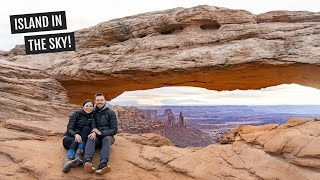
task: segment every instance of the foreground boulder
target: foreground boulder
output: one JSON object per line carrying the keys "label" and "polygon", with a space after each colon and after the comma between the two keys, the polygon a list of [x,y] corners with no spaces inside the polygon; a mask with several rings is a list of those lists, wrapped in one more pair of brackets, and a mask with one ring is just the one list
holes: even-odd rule
{"label": "foreground boulder", "polygon": [[[266,153],[281,157],[290,163],[309,168],[320,169],[320,137],[319,139],[320,132],[319,130],[320,126],[320,118],[290,118],[286,124],[280,125],[274,124],[270,124],[262,126],[256,126],[244,125],[235,130],[230,131],[228,134],[224,135],[221,139],[221,143],[231,143],[240,141],[258,147],[262,148]],[[238,132],[235,134],[234,132]]]}

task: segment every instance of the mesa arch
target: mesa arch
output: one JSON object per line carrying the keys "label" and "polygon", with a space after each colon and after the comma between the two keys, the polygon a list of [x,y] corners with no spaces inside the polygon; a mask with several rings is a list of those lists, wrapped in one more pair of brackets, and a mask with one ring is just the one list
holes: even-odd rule
{"label": "mesa arch", "polygon": [[196,69],[177,71],[168,71],[156,73],[144,72],[137,72],[130,74],[118,74],[119,77],[106,76],[106,80],[92,81],[78,81],[74,80],[66,81],[61,81],[62,86],[64,86],[68,92],[68,96],[71,102],[80,104],[84,98],[93,98],[93,95],[97,92],[102,92],[106,95],[107,99],[111,100],[125,91],[139,90],[155,88],[166,86],[188,86],[201,87],[213,90],[229,90],[240,89],[244,90],[251,89],[260,89],[266,87],[294,83],[306,86],[314,87],[320,89],[320,66],[307,65],[303,64],[287,65],[274,65],[252,64],[245,64],[230,67],[203,69]]}
{"label": "mesa arch", "polygon": [[18,55],[6,57],[11,60],[35,68],[44,70],[54,78],[58,80],[67,91],[70,103],[79,103],[85,98],[91,98],[97,92],[103,92],[109,100],[127,91],[155,88],[166,86],[190,86],[201,87],[213,90],[257,89],[284,84],[294,83],[320,89],[320,13],[301,11],[274,11],[256,15],[247,11],[207,6],[199,6],[191,8],[178,8],[167,10],[140,14],[112,20],[75,32],[77,51],[72,52],[32,55],[20,55],[15,48],[10,52]]}

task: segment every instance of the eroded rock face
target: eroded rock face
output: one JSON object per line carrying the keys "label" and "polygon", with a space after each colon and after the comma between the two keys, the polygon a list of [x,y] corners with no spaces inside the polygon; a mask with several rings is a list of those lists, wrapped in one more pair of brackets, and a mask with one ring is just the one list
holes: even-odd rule
{"label": "eroded rock face", "polygon": [[[290,163],[305,167],[319,169],[320,167],[320,141],[319,137],[320,133],[319,129],[320,127],[320,118],[290,118],[287,123],[283,124],[284,125],[271,124],[260,126],[255,126],[245,125],[241,126],[236,130],[232,130],[227,134],[222,137],[221,142],[224,143],[230,142],[230,143],[239,141],[258,146],[268,153],[274,155],[280,156]],[[233,132],[237,132],[236,134]]]}
{"label": "eroded rock face", "polygon": [[[161,121],[156,119],[156,115],[152,116],[154,110],[145,110],[132,106],[123,106],[111,105],[110,107],[116,114],[118,122],[118,128],[119,132],[135,134],[148,133],[152,133],[156,134],[163,135],[165,130],[164,125]],[[155,113],[156,114],[156,110]]]}
{"label": "eroded rock face", "polygon": [[[45,171],[46,165],[39,162],[47,157],[55,157],[46,151],[52,147],[49,140],[51,136],[61,135],[66,130],[67,118],[71,110],[77,107],[68,103],[66,91],[57,80],[53,79],[50,75],[41,70],[28,68],[0,59],[0,125],[1,143],[5,143],[0,146],[0,179],[36,179],[38,175],[32,173],[35,171],[34,167],[29,169],[28,161],[37,158],[41,158],[36,161],[39,163],[36,167],[42,167],[39,170]],[[37,154],[41,148],[44,150],[41,155]],[[24,145],[21,148],[19,142]]]}
{"label": "eroded rock face", "polygon": [[[3,58],[47,71],[50,75],[60,81],[67,90],[71,102],[80,103],[84,97],[89,99],[97,91],[105,93],[108,99],[112,99],[125,91],[155,88],[166,86],[189,86],[202,87],[213,90],[258,89],[283,84],[294,83],[312,87],[320,88],[320,70],[319,66],[320,46],[320,13],[304,12],[277,11],[256,15],[246,11],[206,6],[200,6],[192,8],[179,8],[163,11],[146,13],[108,21],[76,32],[77,52],[69,52],[33,55],[8,55]],[[12,52],[20,51],[17,47]]]}
{"label": "eroded rock face", "polygon": [[[61,133],[66,130],[66,124],[65,119],[69,114],[71,110],[77,107],[68,103],[68,99],[66,91],[59,82],[43,71],[36,69],[26,68],[10,62],[0,59],[0,123],[6,128],[30,133],[38,135],[53,135],[57,133]],[[15,139],[15,137],[10,137],[8,134],[1,138]],[[24,135],[17,132],[17,138],[21,136],[22,140]],[[24,138],[28,139],[28,135]]]}
{"label": "eroded rock face", "polygon": [[[171,141],[159,135],[151,134],[136,135],[124,134],[118,134],[114,145],[112,145],[111,156],[109,163],[113,169],[106,177],[113,179],[207,179],[238,179],[317,179],[320,175],[319,171],[320,151],[319,144],[320,122],[318,118],[301,119],[293,118],[283,125],[267,125],[258,127],[248,126],[243,126],[238,129],[234,143],[225,145],[210,145],[204,148],[180,148],[174,147]],[[43,71],[21,67],[13,63],[0,61],[1,78],[2,87],[11,87],[11,92],[1,91],[1,122],[0,131],[2,135],[0,145],[0,177],[4,179],[68,179],[73,178],[86,179],[102,177],[91,174],[85,174],[81,167],[76,168],[66,175],[61,171],[66,152],[61,143],[63,134],[68,118],[68,114],[75,106],[67,103],[66,92],[58,82],[50,77]],[[94,161],[96,167],[100,157],[96,155]],[[7,102],[12,102],[10,106],[6,106]],[[42,93],[46,91],[46,97]],[[33,87],[32,92],[28,89]],[[26,106],[30,108],[21,108]]]}

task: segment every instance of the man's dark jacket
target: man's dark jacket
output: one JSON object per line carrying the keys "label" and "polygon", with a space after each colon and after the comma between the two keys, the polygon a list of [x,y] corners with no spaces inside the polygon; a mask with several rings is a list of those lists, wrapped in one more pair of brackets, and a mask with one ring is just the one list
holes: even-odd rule
{"label": "man's dark jacket", "polygon": [[67,127],[67,132],[63,135],[74,137],[76,133],[80,135],[80,133],[83,127],[88,126],[92,128],[96,128],[96,126],[95,122],[93,118],[93,113],[87,113],[83,110],[79,110],[72,113],[71,113]]}
{"label": "man's dark jacket", "polygon": [[113,136],[117,133],[118,129],[118,125],[116,115],[114,111],[109,108],[108,109],[108,104],[106,103],[101,110],[97,106],[95,107],[93,115],[95,120],[97,129],[102,133],[102,136]]}

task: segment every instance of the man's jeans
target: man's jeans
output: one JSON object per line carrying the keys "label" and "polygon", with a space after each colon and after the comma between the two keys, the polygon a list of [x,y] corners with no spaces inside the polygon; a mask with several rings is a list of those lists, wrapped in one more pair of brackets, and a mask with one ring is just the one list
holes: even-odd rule
{"label": "man's jeans", "polygon": [[92,161],[95,152],[95,148],[97,147],[101,147],[100,158],[100,162],[108,162],[110,153],[111,146],[114,142],[115,141],[114,137],[110,136],[104,136],[104,137],[97,135],[96,139],[95,140],[88,138],[87,143],[85,149],[85,161]]}

